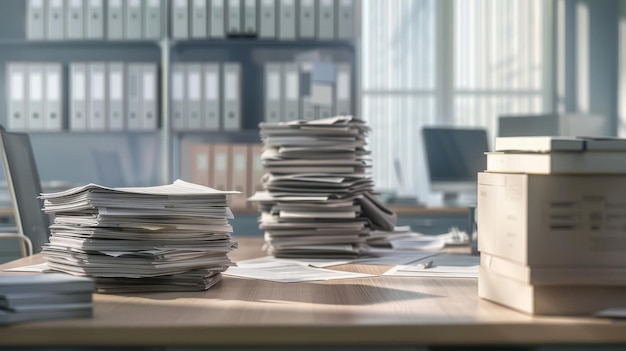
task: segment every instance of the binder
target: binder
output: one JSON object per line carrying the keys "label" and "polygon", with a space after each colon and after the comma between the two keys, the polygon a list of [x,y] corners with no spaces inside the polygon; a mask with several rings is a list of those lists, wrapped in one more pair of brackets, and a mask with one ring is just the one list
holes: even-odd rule
{"label": "binder", "polygon": [[90,39],[100,39],[104,38],[104,7],[103,0],[88,0],[87,6],[86,17],[86,37]]}
{"label": "binder", "polygon": [[[263,149],[263,144],[257,143],[249,144],[249,148],[250,152],[248,157],[249,161],[250,180],[249,183],[249,196],[252,196],[255,192],[263,190],[262,179],[265,173],[265,170],[262,163],[261,156]],[[254,202],[249,202],[249,207],[258,209],[258,203]]]}
{"label": "binder", "polygon": [[12,62],[7,64],[7,73],[8,79],[6,80],[7,84],[6,90],[8,99],[8,118],[7,125],[10,130],[22,130],[26,129],[26,117],[27,73],[27,64]]}
{"label": "binder", "polygon": [[226,0],[228,4],[227,10],[228,12],[226,18],[226,27],[228,36],[237,36],[241,34],[241,0]]}
{"label": "binder", "polygon": [[278,63],[266,63],[264,69],[265,67],[265,116],[264,121],[270,123],[276,123],[282,121],[282,110],[281,93],[282,89],[281,87],[282,83],[281,76],[281,65]]}
{"label": "binder", "polygon": [[62,117],[63,105],[61,96],[62,94],[62,65],[55,63],[44,64],[44,84],[45,88],[44,97],[44,129],[51,131],[58,131],[62,130]]}
{"label": "binder", "polygon": [[[63,0],[49,0],[48,5],[46,9],[47,13],[46,17],[47,31],[47,39],[57,40],[64,39],[65,35],[65,30],[64,25],[65,21],[64,10],[64,5]],[[82,18],[82,12],[81,15],[81,20]],[[82,27],[81,32],[82,34]]]}
{"label": "binder", "polygon": [[71,131],[79,131],[87,129],[87,99],[86,95],[87,85],[87,63],[70,63],[70,120],[69,126]]}
{"label": "binder", "polygon": [[300,93],[299,68],[297,63],[287,63],[282,65],[282,85],[283,89],[282,93],[283,101],[283,112],[281,121],[291,121],[299,118],[299,97]]}
{"label": "binder", "polygon": [[342,39],[350,39],[354,37],[354,12],[355,14],[354,0],[338,0],[337,13],[337,38]]}
{"label": "binder", "polygon": [[314,105],[311,100],[311,86],[312,64],[307,62],[300,65],[300,79],[301,107],[301,118],[305,120],[313,120],[317,118],[317,116]]}
{"label": "binder", "polygon": [[191,182],[202,185],[211,186],[211,179],[210,172],[212,168],[211,165],[213,161],[212,158],[212,151],[211,144],[199,142],[194,142],[190,145],[191,163]]}
{"label": "binder", "polygon": [[139,127],[143,130],[156,130],[158,125],[158,95],[157,91],[158,87],[157,80],[158,77],[156,64],[151,63],[141,64],[141,84],[140,93],[141,97],[140,120]]}
{"label": "binder", "polygon": [[260,6],[259,29],[259,37],[264,38],[276,38],[276,4],[275,0],[260,0]]}
{"label": "binder", "polygon": [[124,96],[126,96],[125,91],[126,91],[124,81],[125,81],[124,64],[120,62],[109,62],[107,71],[108,79],[107,109],[106,107],[107,114],[108,126],[108,130],[123,130],[125,127],[124,123],[125,115],[125,106]]}
{"label": "binder", "polygon": [[185,118],[186,120],[185,111],[185,98],[186,94],[185,77],[185,64],[180,63],[172,65],[171,74],[171,114],[172,128],[175,130],[181,130],[185,128]]}
{"label": "binder", "polygon": [[109,39],[116,40],[123,39],[125,31],[124,28],[124,8],[122,0],[107,0],[107,9],[106,18],[107,38]]}
{"label": "binder", "polygon": [[223,77],[223,105],[222,125],[224,130],[237,130],[241,129],[241,107],[240,103],[241,99],[241,66],[237,63],[224,63],[222,67],[223,71],[222,77]]}
{"label": "binder", "polygon": [[249,193],[248,186],[248,148],[247,144],[230,144],[230,148],[229,159],[230,169],[229,171],[231,176],[232,182],[230,189],[241,192],[241,194],[234,195],[229,197],[229,207],[233,210],[237,211],[238,210],[246,209],[247,205],[247,197]]}
{"label": "binder", "polygon": [[126,70],[127,76],[127,80],[126,109],[127,113],[126,118],[126,123],[127,130],[139,130],[141,125],[140,117],[141,111],[141,87],[142,65],[138,63],[129,63]]}
{"label": "binder", "polygon": [[209,26],[209,37],[216,38],[221,38],[225,37],[225,19],[224,0],[209,0],[211,5],[210,8],[210,14],[208,26]]}
{"label": "binder", "polygon": [[207,0],[192,0],[191,23],[191,38],[207,38],[207,12],[208,14],[207,5]]}
{"label": "binder", "polygon": [[333,86],[329,84],[321,83],[313,83],[311,89],[311,101],[318,109],[317,118],[326,118],[332,116],[333,108]]}
{"label": "binder", "polygon": [[299,38],[311,39],[315,38],[315,0],[300,0],[299,6],[298,17],[298,28],[299,32],[298,34]]}
{"label": "binder", "polygon": [[41,40],[45,39],[45,11],[44,0],[27,0],[27,21],[26,38],[32,40]]}
{"label": "binder", "polygon": [[174,0],[172,5],[173,7],[171,14],[172,32],[172,37],[176,39],[185,39],[189,37],[189,13],[188,0]]}
{"label": "binder", "polygon": [[143,20],[144,28],[144,39],[160,39],[162,35],[162,22],[161,0],[147,0],[144,6],[144,16]]}
{"label": "binder", "polygon": [[90,62],[87,67],[88,71],[87,81],[88,83],[88,108],[87,129],[97,131],[104,131],[106,127],[105,95],[106,89],[106,81],[105,77],[106,69],[106,64],[102,62]]}
{"label": "binder", "polygon": [[125,16],[125,27],[124,25],[126,39],[141,39],[142,35],[142,7],[141,0],[126,0],[126,6],[124,10]]}
{"label": "binder", "polygon": [[186,80],[187,86],[186,103],[187,111],[186,115],[187,119],[185,125],[188,129],[197,130],[202,128],[202,119],[203,115],[202,110],[202,65],[197,63],[187,64],[186,69]]}
{"label": "binder", "polygon": [[334,0],[318,0],[317,17],[317,38],[321,40],[329,40],[335,38],[335,7]]}
{"label": "binder", "polygon": [[220,67],[218,63],[205,63],[203,72],[204,74],[203,83],[204,87],[203,91],[204,95],[203,104],[203,111],[204,115],[203,122],[203,127],[208,130],[220,130],[220,108],[221,102],[220,91],[221,93],[220,84]]}
{"label": "binder", "polygon": [[28,118],[27,117],[26,125],[28,130],[44,130],[44,69],[43,64],[37,63],[30,63],[27,67],[27,73],[28,81],[27,85],[28,89],[28,93],[26,98],[27,104],[26,110]]}
{"label": "binder", "polygon": [[[67,0],[66,17],[66,35],[68,39],[81,39],[85,37],[85,9],[83,6],[83,0]],[[49,11],[52,11],[52,3],[55,0],[51,0],[49,7]]]}
{"label": "binder", "polygon": [[257,7],[256,0],[244,0],[244,19],[243,28],[242,32],[248,36],[255,36],[257,33]]}
{"label": "binder", "polygon": [[335,96],[335,115],[351,115],[351,65],[346,63],[341,63],[336,65],[337,77],[336,75]]}
{"label": "binder", "polygon": [[226,143],[217,143],[212,145],[213,151],[212,177],[212,188],[219,190],[230,190],[229,159],[229,145]]}
{"label": "binder", "polygon": [[296,11],[295,0],[279,0],[278,31],[278,38],[282,40],[289,39],[295,39],[296,27]]}

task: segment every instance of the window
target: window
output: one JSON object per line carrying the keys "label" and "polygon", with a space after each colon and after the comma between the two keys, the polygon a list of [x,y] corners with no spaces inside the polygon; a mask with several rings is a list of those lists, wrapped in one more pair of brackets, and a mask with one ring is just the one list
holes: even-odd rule
{"label": "window", "polygon": [[495,135],[498,114],[540,113],[547,109],[543,63],[546,59],[545,41],[551,34],[547,30],[544,0],[363,0],[361,59],[361,115],[373,129],[369,142],[373,160],[373,175],[376,186],[382,191],[396,189],[400,192],[415,195],[421,200],[427,200],[430,195],[420,130],[425,125],[481,126],[487,128],[490,141]]}

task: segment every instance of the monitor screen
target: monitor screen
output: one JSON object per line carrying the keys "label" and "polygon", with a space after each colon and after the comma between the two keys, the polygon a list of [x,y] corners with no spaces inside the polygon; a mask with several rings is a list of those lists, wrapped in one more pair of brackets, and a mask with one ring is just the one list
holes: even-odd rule
{"label": "monitor screen", "polygon": [[489,150],[486,130],[477,128],[443,127],[423,127],[422,134],[430,184],[432,191],[444,193],[444,201],[451,201],[463,192],[475,192],[477,187],[477,173],[486,170],[486,157],[483,153]]}

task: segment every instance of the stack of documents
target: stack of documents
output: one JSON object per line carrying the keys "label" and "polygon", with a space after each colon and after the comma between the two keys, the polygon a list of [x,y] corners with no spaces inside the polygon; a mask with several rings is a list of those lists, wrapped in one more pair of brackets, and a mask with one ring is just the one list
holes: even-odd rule
{"label": "stack of documents", "polygon": [[370,129],[364,122],[351,116],[338,116],[320,120],[283,122],[274,124],[260,123],[261,133],[264,144],[262,160],[266,174],[263,179],[264,191],[258,192],[249,200],[258,201],[262,212],[260,228],[265,230],[266,248],[268,253],[280,257],[356,257],[364,252],[365,238],[372,229],[393,229],[395,222],[395,214],[384,207],[371,193],[373,182],[367,170],[370,166],[368,158],[369,152],[366,148],[366,137]]}
{"label": "stack of documents", "polygon": [[532,314],[559,315],[590,315],[607,308],[626,307],[626,280],[622,279],[626,266],[626,250],[623,244],[626,227],[626,139],[609,138],[537,137],[502,137],[495,140],[495,152],[487,154],[487,170],[478,174],[477,222],[478,226],[478,248],[481,254],[478,296]]}
{"label": "stack of documents", "polygon": [[172,184],[152,187],[112,188],[91,184],[61,192],[42,194],[45,212],[56,216],[51,227],[50,243],[45,245],[42,252],[50,269],[76,275],[93,277],[98,292],[171,291],[205,290],[221,279],[221,273],[232,264],[227,254],[237,246],[231,239],[232,228],[227,219],[234,217],[228,206],[226,196],[237,192],[222,191],[178,180]]}
{"label": "stack of documents", "polygon": [[91,279],[59,273],[41,274],[4,275],[0,277],[0,324],[17,323],[30,321],[69,318],[91,317],[93,309],[92,294],[94,287],[94,283]]}

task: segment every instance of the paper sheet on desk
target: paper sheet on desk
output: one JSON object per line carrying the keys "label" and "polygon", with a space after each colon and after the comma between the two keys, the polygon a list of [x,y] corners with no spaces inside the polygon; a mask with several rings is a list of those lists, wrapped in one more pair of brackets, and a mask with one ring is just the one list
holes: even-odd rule
{"label": "paper sheet on desk", "polygon": [[370,277],[374,275],[357,273],[337,271],[311,267],[302,263],[285,260],[275,259],[271,257],[261,259],[253,260],[250,262],[244,261],[238,262],[236,267],[230,267],[223,273],[224,275],[286,283],[291,282],[321,281],[326,280]]}
{"label": "paper sheet on desk", "polygon": [[16,267],[4,269],[4,271],[19,272],[46,272],[51,270],[49,268],[46,261],[43,263],[25,266]]}
{"label": "paper sheet on desk", "polygon": [[[418,261],[409,265],[399,265],[394,267],[383,274],[385,276],[402,276],[442,278],[478,278],[478,271],[480,260],[479,256],[456,254],[440,254]],[[425,268],[423,264],[432,259],[432,266]]]}

